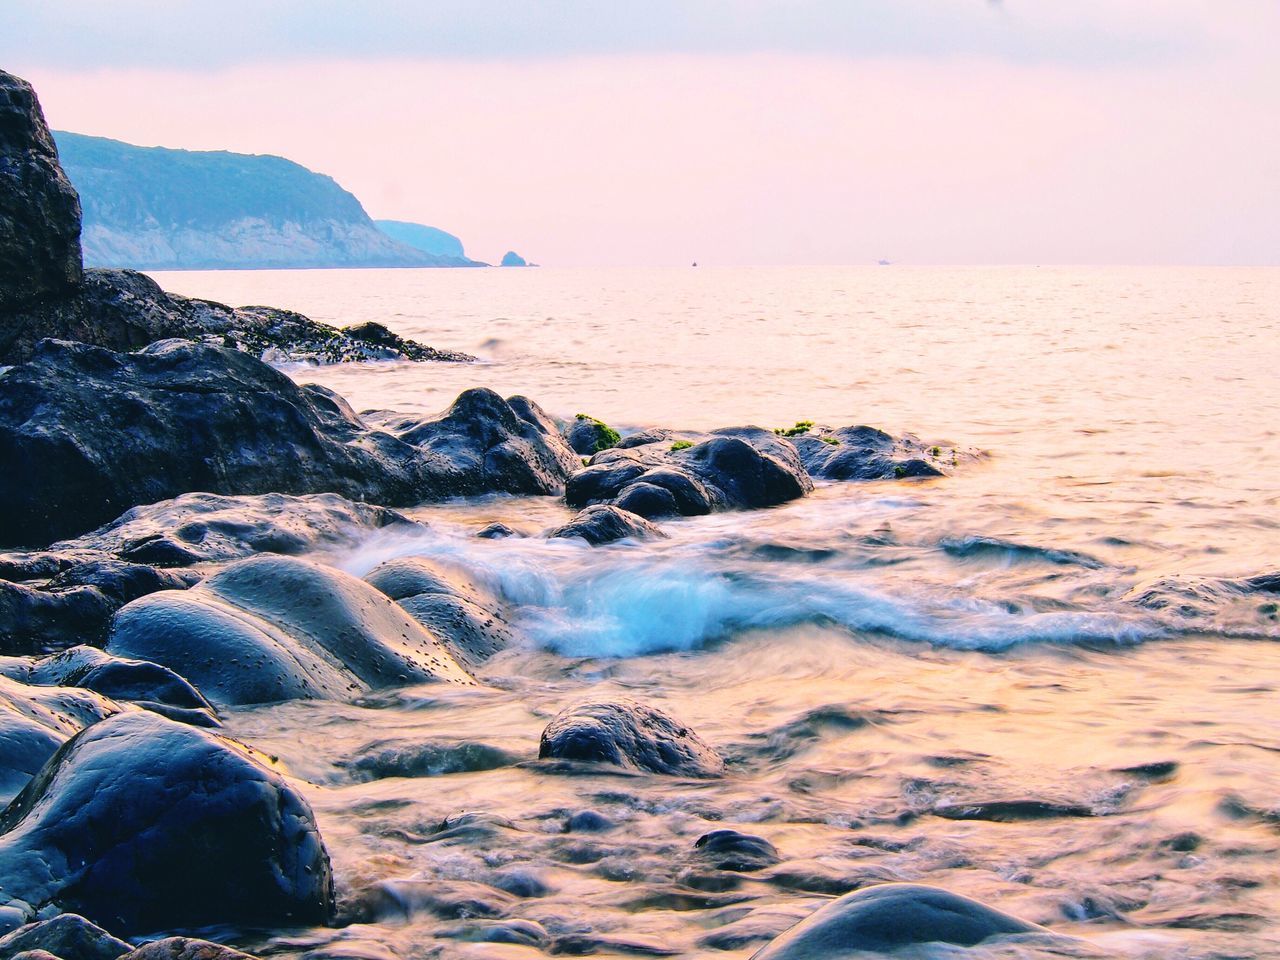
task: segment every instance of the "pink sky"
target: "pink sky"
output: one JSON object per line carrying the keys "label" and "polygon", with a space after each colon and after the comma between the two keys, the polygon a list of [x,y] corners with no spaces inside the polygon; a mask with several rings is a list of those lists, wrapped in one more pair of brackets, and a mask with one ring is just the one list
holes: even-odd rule
{"label": "pink sky", "polygon": [[142,144],[280,154],[329,175],[358,196],[372,216],[431,223],[462,236],[470,255],[494,261],[509,247],[546,264],[865,263],[882,257],[915,263],[1280,263],[1280,58],[1272,55],[1280,19],[1273,6],[1242,0],[1233,19],[1214,23],[1215,46],[1183,55],[1111,64],[968,55],[840,56],[829,52],[623,53],[502,59],[325,57],[221,65],[199,69],[5,63],[35,83],[52,126]]}

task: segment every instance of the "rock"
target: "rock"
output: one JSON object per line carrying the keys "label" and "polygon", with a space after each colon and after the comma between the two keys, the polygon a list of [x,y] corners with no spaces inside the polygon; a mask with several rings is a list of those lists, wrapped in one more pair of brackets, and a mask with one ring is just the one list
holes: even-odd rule
{"label": "rock", "polygon": [[525,259],[513,251],[508,251],[502,258],[499,266],[506,267],[524,267],[529,265]]}
{"label": "rock", "polygon": [[195,687],[173,671],[157,663],[119,658],[97,648],[81,645],[32,663],[23,677],[14,677],[25,683],[43,686],[74,687],[95,692],[114,700],[161,704],[189,710],[212,710],[210,705]]}
{"label": "rock", "polygon": [[183,494],[173,499],[134,507],[106,526],[76,539],[54,544],[51,551],[81,555],[100,553],[134,563],[168,567],[232,560],[261,553],[297,554],[351,544],[373,531],[389,527],[424,528],[391,509],[346,499],[333,493],[292,496],[276,493],[258,495],[228,496],[197,492]]}
{"label": "rock", "polygon": [[623,539],[658,539],[666,536],[654,525],[642,517],[613,505],[595,504],[584,509],[568,522],[549,532],[548,538],[579,538],[594,546],[610,543]]}
{"label": "rock", "polygon": [[123,607],[118,613],[106,646],[114,655],[162,663],[196,685],[214,703],[234,705],[275,702],[292,699],[350,699],[375,689],[434,681],[472,685],[476,681],[457,663],[444,642],[371,586],[347,574],[306,561],[282,556],[262,555],[235,562],[189,591],[152,594]]}
{"label": "rock", "polygon": [[735,872],[754,872],[782,861],[775,846],[764,838],[729,829],[719,829],[699,837],[695,844],[697,854],[717,869]]}
{"label": "rock", "polygon": [[958,462],[959,458],[972,459],[972,454],[962,454],[950,447],[945,453],[940,447],[927,448],[917,438],[910,436],[895,438],[880,430],[867,426],[853,426],[837,429],[822,428],[791,437],[808,473],[814,478],[836,481],[916,478],[944,475],[944,464]]}
{"label": "rock", "polygon": [[579,413],[569,425],[565,435],[569,444],[576,453],[585,456],[590,456],[616,445],[621,438],[617,431],[595,418]]}
{"label": "rock", "polygon": [[148,276],[131,270],[91,269],[84,271],[82,284],[69,299],[37,308],[29,308],[14,315],[13,332],[0,355],[6,363],[21,363],[31,359],[40,340],[47,338],[73,340],[119,351],[135,350],[158,341],[171,338],[235,348],[258,358],[279,362],[335,363],[393,359],[467,362],[475,359],[467,354],[439,350],[399,337],[377,323],[340,330],[291,311],[262,306],[234,307],[212,301],[188,298],[166,292]]}
{"label": "rock", "polygon": [[49,919],[25,925],[0,938],[0,957],[13,957],[21,952],[42,950],[62,960],[115,960],[133,949],[129,944],[112,936],[106,931],[75,913],[66,913]]}
{"label": "rock", "polygon": [[367,575],[366,581],[393,599],[418,622],[446,642],[456,658],[465,666],[473,667],[511,645],[515,638],[507,622],[504,604],[490,591],[474,582],[463,568],[422,557],[406,557],[384,562]]}
{"label": "rock", "polygon": [[347,770],[355,781],[362,782],[392,777],[427,777],[495,769],[515,764],[520,758],[503,748],[476,741],[453,742],[433,741],[383,740],[364,745],[356,755],[339,764]]}
{"label": "rock", "polygon": [[699,441],[656,439],[649,443],[619,446],[594,456],[588,467],[573,474],[566,486],[566,500],[572,508],[598,503],[612,503],[650,519],[677,514],[691,516],[723,509],[746,509],[775,505],[804,496],[813,486],[792,443],[756,426],[716,430]]}
{"label": "rock", "polygon": [[836,960],[866,952],[892,951],[916,944],[939,942],[969,947],[1000,935],[1046,932],[1043,928],[991,908],[968,898],[929,886],[892,883],[853,892],[827,904],[756,953],[752,960]]}
{"label": "rock", "polygon": [[226,946],[203,940],[181,937],[170,937],[147,943],[128,953],[120,960],[256,960],[249,955]]}
{"label": "rock", "polygon": [[29,83],[0,69],[0,356],[7,352],[6,348],[15,333],[7,315],[68,296],[80,285],[82,271],[80,242],[81,210],[77,194],[60,167],[56,148],[34,91]]}
{"label": "rock", "polygon": [[131,506],[163,500],[197,489],[221,494],[338,492],[349,498],[395,504],[420,502],[435,486],[418,451],[389,435],[369,430],[359,419],[319,402],[278,371],[239,352],[169,340],[128,355],[62,341],[42,341],[33,360],[0,376],[0,460],[11,466],[0,477],[0,497],[8,507],[0,518],[0,543],[32,543],[83,532],[115,518]]}
{"label": "rock", "polygon": [[506,524],[501,522],[494,522],[485,526],[474,535],[478,538],[487,539],[505,539],[511,537],[518,537],[522,534]]}
{"label": "rock", "polygon": [[593,810],[587,809],[576,812],[567,819],[565,825],[565,833],[600,833],[612,830],[617,827],[617,823],[605,815]]}
{"label": "rock", "polygon": [[[32,686],[6,676],[0,677],[0,797],[6,800],[22,789],[67,739],[86,727],[120,711],[121,707],[106,697],[84,690]],[[11,661],[5,664],[6,671],[23,668],[25,664]]]}
{"label": "rock", "polygon": [[717,776],[724,772],[724,760],[693,731],[665,713],[627,698],[611,701],[591,701],[562,710],[547,726],[541,736],[539,758],[604,763],[630,770],[680,776],[704,778]]}
{"label": "rock", "polygon": [[246,748],[212,734],[144,712],[128,712],[101,721],[69,740],[0,816],[0,899],[27,904],[36,911],[55,905],[125,935],[216,924],[268,925],[325,923],[333,911],[333,889],[329,862],[309,806],[290,784]]}
{"label": "rock", "polygon": [[[558,432],[532,419],[524,419],[511,404],[489,389],[475,388],[463,392],[448,410],[436,417],[427,419],[385,414],[364,416],[423,453],[432,472],[441,478],[440,486],[454,496],[501,492],[534,495],[557,495],[563,492],[565,479],[581,463]],[[531,407],[526,400],[518,405],[527,413]]]}

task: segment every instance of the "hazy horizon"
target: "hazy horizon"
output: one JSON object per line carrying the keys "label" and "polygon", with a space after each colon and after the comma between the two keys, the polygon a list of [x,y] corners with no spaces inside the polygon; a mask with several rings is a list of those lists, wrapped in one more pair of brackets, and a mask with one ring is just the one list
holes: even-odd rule
{"label": "hazy horizon", "polygon": [[362,5],[281,0],[264,13],[245,0],[209,8],[135,0],[120,3],[52,2],[8,12],[0,64],[34,83],[52,127],[146,145],[277,154],[329,175],[359,198],[372,217],[428,223],[461,236],[470,255],[494,263],[508,248],[549,265],[832,265],[891,261],[915,264],[1280,264],[1280,58],[1274,56],[1280,7],[1250,0],[1226,7],[1196,0],[1083,2],[1056,11],[1026,0],[904,0],[888,9],[875,2],[662,2],[624,12],[567,0],[553,10],[509,2]]}

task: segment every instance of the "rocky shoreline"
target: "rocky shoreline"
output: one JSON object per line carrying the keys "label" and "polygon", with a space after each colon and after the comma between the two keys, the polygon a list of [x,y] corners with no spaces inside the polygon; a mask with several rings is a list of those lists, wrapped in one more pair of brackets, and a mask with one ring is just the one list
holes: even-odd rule
{"label": "rocky shoreline", "polygon": [[[703,433],[656,430],[625,437],[586,416],[560,423],[531,400],[471,388],[438,416],[380,411],[359,414],[331,390],[296,384],[263,360],[468,359],[401,340],[382,328],[338,331],[281,310],[229,307],[171,296],[140,274],[80,270],[77,209],[29,86],[0,73],[0,146],[3,150],[0,316],[0,499],[0,754],[0,956],[34,960],[234,960],[245,955],[218,944],[157,933],[355,923],[387,905],[337,903],[333,865],[305,790],[274,758],[217,732],[228,710],[291,701],[346,702],[421,683],[482,696],[486,661],[515,644],[502,599],[471,580],[464,566],[421,558],[390,559],[361,579],[299,555],[352,542],[373,529],[422,529],[398,508],[500,494],[560,498],[578,514],[541,535],[599,544],[664,536],[661,522],[722,511],[764,509],[804,498],[819,483],[944,477],[977,455],[859,426],[734,427]],[[778,936],[746,935],[761,960],[813,960],[936,942],[968,946],[997,937],[1051,937],[1043,928],[934,886],[882,883],[842,893]],[[543,728],[537,757],[516,758],[549,775],[591,770],[702,781],[732,776],[732,763],[682,721],[640,700],[616,698],[567,704]],[[691,889],[716,892],[779,860],[771,842],[752,834],[717,829],[696,839]],[[538,942],[539,925],[512,920],[488,928],[492,943]],[[591,952],[567,935],[545,948],[562,953]],[[569,831],[609,829],[585,812]],[[426,883],[394,896],[431,900]],[[507,528],[481,531],[481,536],[519,536]],[[537,895],[515,886],[506,898]]]}

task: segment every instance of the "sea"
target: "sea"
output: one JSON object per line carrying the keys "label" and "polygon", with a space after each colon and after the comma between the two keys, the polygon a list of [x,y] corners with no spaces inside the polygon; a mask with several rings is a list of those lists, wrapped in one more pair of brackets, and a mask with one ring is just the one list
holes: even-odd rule
{"label": "sea", "polygon": [[[832,897],[876,883],[906,881],[942,886],[1047,927],[1047,934],[974,947],[918,947],[918,957],[1280,958],[1280,579],[1280,474],[1280,268],[856,267],[176,272],[154,274],[167,290],[239,305],[271,304],[340,326],[372,320],[429,345],[475,354],[474,364],[377,363],[283,368],[294,379],[333,387],[357,408],[433,414],[473,385],[530,397],[561,419],[585,413],[619,429],[867,424],[977,456],[940,479],[821,484],[810,497],[775,508],[661,522],[668,539],[597,546],[538,537],[571,513],[555,498],[493,497],[410,508],[425,530],[375,533],[314,558],[359,576],[391,557],[419,555],[453,561],[504,600],[518,642],[479,669],[480,690],[416,686],[349,703],[299,702],[229,712],[230,733],[282,759],[315,808],[335,867],[342,920],[335,928],[234,931],[236,945],[267,956],[317,960],[534,959],[552,954],[745,958]],[[726,777],[705,781],[656,776],[556,775],[534,764],[541,730],[560,709],[589,697],[632,696],[689,724],[729,761]],[[779,862],[749,873],[710,871],[696,840],[726,827],[768,839]],[[530,535],[498,541],[473,536],[494,520]]]}

